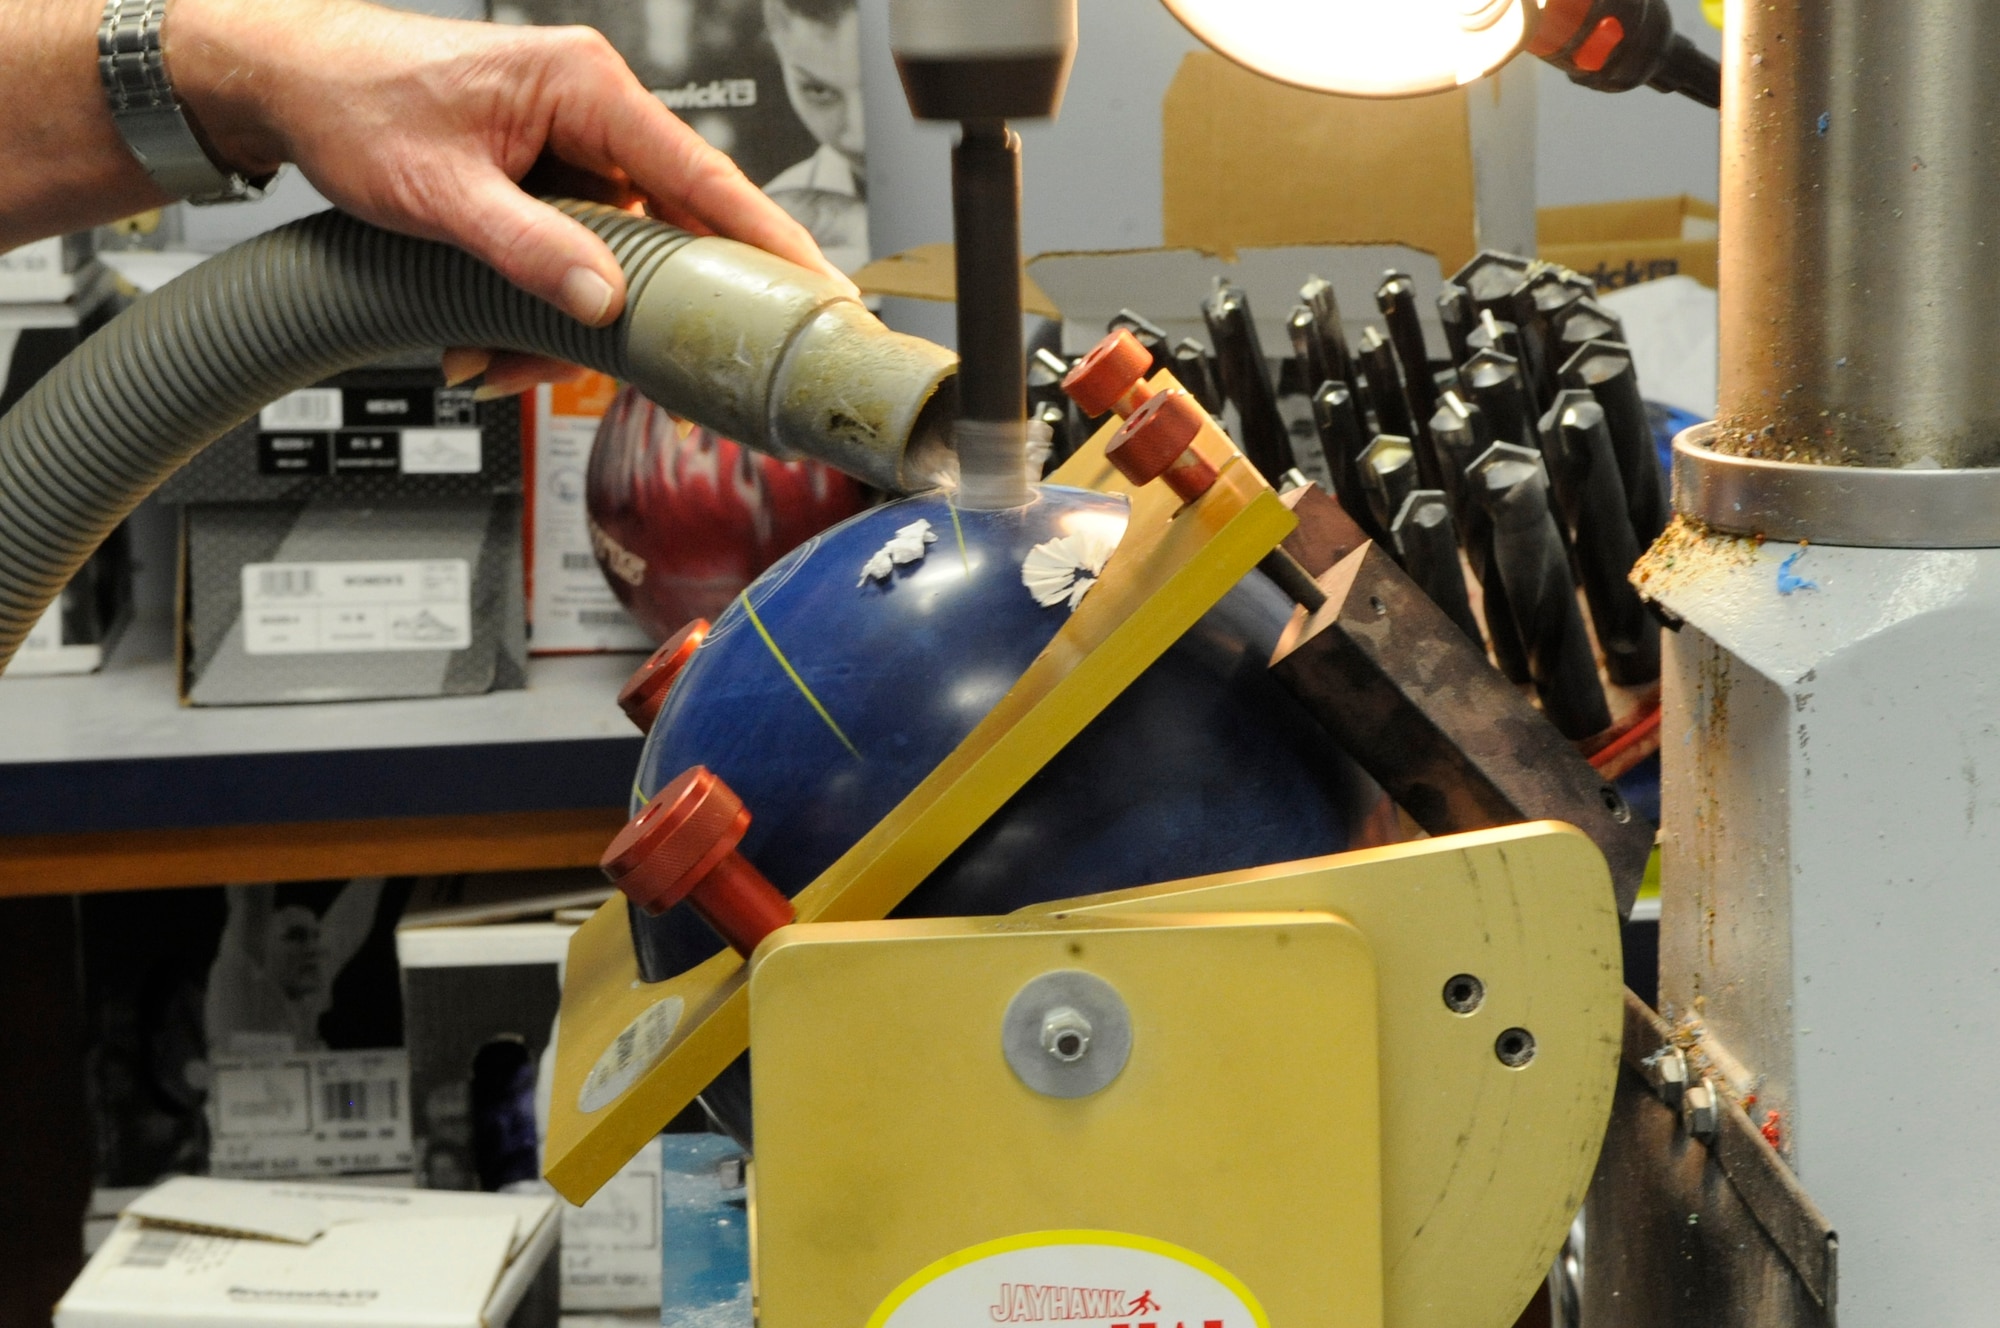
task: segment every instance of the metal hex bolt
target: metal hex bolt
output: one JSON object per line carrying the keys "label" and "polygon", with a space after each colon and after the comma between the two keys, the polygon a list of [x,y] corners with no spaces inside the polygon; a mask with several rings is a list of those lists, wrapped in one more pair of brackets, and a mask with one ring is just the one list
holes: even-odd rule
{"label": "metal hex bolt", "polygon": [[1041,1032],[1041,1045],[1050,1057],[1065,1064],[1074,1064],[1088,1053],[1093,1029],[1089,1021],[1081,1012],[1070,1006],[1060,1006],[1049,1011],[1044,1017]]}
{"label": "metal hex bolt", "polygon": [[1683,1101],[1683,1122],[1689,1134],[1698,1139],[1711,1142],[1719,1133],[1721,1113],[1720,1099],[1710,1079],[1704,1079],[1687,1089]]}
{"label": "metal hex bolt", "polygon": [[1680,1110],[1688,1085],[1688,1070],[1686,1058],[1679,1048],[1670,1046],[1663,1048],[1645,1059],[1642,1063],[1647,1081],[1664,1103],[1676,1111]]}

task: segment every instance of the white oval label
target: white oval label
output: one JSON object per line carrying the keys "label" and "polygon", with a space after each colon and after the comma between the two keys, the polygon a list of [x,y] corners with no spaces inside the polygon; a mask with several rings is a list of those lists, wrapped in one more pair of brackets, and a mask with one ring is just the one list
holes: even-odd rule
{"label": "white oval label", "polygon": [[579,1091],[578,1110],[590,1114],[613,1102],[657,1062],[667,1048],[683,1016],[685,1004],[680,996],[670,996],[652,1005],[633,1020],[600,1055]]}
{"label": "white oval label", "polygon": [[1248,1288],[1220,1266],[1188,1250],[1150,1238],[1108,1231],[1051,1231],[1025,1234],[981,1244],[941,1260],[906,1280],[872,1315],[866,1328],[971,1328],[975,1325],[1062,1322],[1100,1325],[1104,1328],[1269,1328],[1268,1318]]}

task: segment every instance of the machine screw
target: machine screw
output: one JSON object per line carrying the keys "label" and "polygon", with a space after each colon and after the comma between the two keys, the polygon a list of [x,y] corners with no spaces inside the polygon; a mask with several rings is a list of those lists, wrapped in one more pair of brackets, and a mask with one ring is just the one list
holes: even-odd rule
{"label": "machine screw", "polygon": [[1496,1040],[1494,1046],[1496,1056],[1503,1065],[1513,1069],[1523,1068],[1533,1060],[1536,1054],[1536,1042],[1531,1032],[1525,1028],[1513,1027],[1502,1032]]}
{"label": "machine screw", "polygon": [[1688,1086],[1688,1069],[1685,1056],[1679,1048],[1668,1045],[1645,1059],[1642,1064],[1647,1081],[1664,1103],[1674,1110],[1680,1111]]}
{"label": "machine screw", "polygon": [[1684,1126],[1692,1137],[1706,1141],[1713,1141],[1719,1133],[1721,1111],[1720,1098],[1710,1079],[1704,1078],[1698,1083],[1688,1088],[1684,1096],[1682,1109]]}
{"label": "machine screw", "polygon": [[1092,1027],[1089,1021],[1081,1012],[1070,1006],[1060,1006],[1049,1011],[1044,1018],[1041,1031],[1041,1044],[1050,1057],[1063,1064],[1073,1064],[1081,1060],[1088,1052],[1092,1034]]}
{"label": "machine screw", "polygon": [[1482,1005],[1485,994],[1484,983],[1477,977],[1470,974],[1458,974],[1449,979],[1443,989],[1443,1000],[1448,1009],[1458,1015],[1471,1015]]}

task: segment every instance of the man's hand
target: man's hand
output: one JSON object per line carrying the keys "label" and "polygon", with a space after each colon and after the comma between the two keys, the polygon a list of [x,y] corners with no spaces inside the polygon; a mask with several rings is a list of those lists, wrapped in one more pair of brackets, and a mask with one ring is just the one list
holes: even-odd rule
{"label": "man's hand", "polygon": [[[354,0],[173,0],[164,32],[168,65],[183,100],[219,157],[250,175],[292,161],[325,196],[348,212],[389,229],[460,245],[530,292],[594,327],[611,323],[624,308],[625,280],[609,248],[588,229],[524,192],[518,184],[540,161],[593,180],[600,200],[626,205],[643,202],[652,215],[695,232],[729,236],[838,277],[806,231],[642,87],[603,37],[589,28],[527,28],[452,21],[402,13]],[[548,372],[548,362],[503,355],[488,368],[488,389],[515,389]],[[447,374],[461,379],[486,367],[483,352],[460,352],[447,361]]]}

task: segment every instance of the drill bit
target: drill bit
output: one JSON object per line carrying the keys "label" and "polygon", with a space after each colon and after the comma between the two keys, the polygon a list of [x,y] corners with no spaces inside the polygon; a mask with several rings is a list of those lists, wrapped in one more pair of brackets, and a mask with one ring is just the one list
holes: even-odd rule
{"label": "drill bit", "polygon": [[1407,274],[1389,271],[1378,288],[1376,298],[1401,370],[1413,427],[1411,435],[1416,445],[1419,469],[1425,489],[1443,488],[1440,465],[1428,434],[1428,424],[1437,407],[1437,386],[1431,368],[1423,330],[1417,308],[1415,282]]}
{"label": "drill bit", "polygon": [[1309,305],[1294,305],[1287,318],[1286,326],[1298,375],[1308,395],[1324,382],[1342,381],[1329,362],[1327,349],[1318,334],[1316,318]]}
{"label": "drill bit", "polygon": [[1652,545],[1664,529],[1669,515],[1665,487],[1648,417],[1629,351],[1622,345],[1593,341],[1581,346],[1563,368],[1562,377],[1566,386],[1591,391],[1603,411],[1623,483],[1633,531],[1643,547]]}
{"label": "drill bit", "polygon": [[1371,325],[1365,329],[1356,350],[1366,380],[1364,387],[1367,402],[1373,414],[1378,433],[1409,437],[1414,432],[1409,403],[1404,393],[1394,351],[1378,328]]}
{"label": "drill bit", "polygon": [[1475,646],[1483,643],[1470,608],[1448,496],[1441,490],[1420,489],[1411,492],[1391,524],[1399,559],[1411,577]]}
{"label": "drill bit", "polygon": [[[1467,342],[1472,355],[1484,350],[1495,350],[1518,361],[1521,357],[1521,346],[1518,327],[1510,321],[1496,316],[1491,309],[1482,311],[1468,334]],[[1461,376],[1465,361],[1461,361]]]}
{"label": "drill bit", "polygon": [[1071,366],[1068,361],[1045,347],[1034,350],[1027,366],[1026,384],[1029,403],[1036,406],[1050,402],[1060,402],[1067,399],[1060,386]]}
{"label": "drill bit", "polygon": [[1414,450],[1408,437],[1384,434],[1376,437],[1359,457],[1361,478],[1368,495],[1371,510],[1379,526],[1393,533],[1393,520],[1410,494],[1418,487]]}
{"label": "drill bit", "polygon": [[1299,294],[1300,302],[1313,312],[1316,337],[1328,367],[1328,379],[1353,385],[1357,380],[1352,352],[1348,346],[1343,322],[1333,286],[1324,278],[1312,276],[1304,284]]}
{"label": "drill bit", "polygon": [[1437,302],[1440,319],[1444,329],[1453,365],[1460,364],[1470,356],[1472,349],[1466,340],[1479,314],[1466,291],[1454,283],[1446,282],[1441,287]]}
{"label": "drill bit", "polygon": [[1566,308],[1556,319],[1557,338],[1552,350],[1559,378],[1561,367],[1584,345],[1592,341],[1602,341],[1625,344],[1625,333],[1621,321],[1607,308],[1594,298],[1583,298]]}
{"label": "drill bit", "polygon": [[1481,585],[1485,620],[1496,666],[1512,682],[1523,683],[1529,680],[1526,657],[1509,608],[1504,585],[1494,568],[1491,518],[1474,493],[1475,483],[1470,473],[1472,465],[1493,443],[1484,412],[1455,391],[1443,393],[1432,426],[1442,465],[1452,484],[1447,489],[1453,503],[1457,532],[1476,581]]}
{"label": "drill bit", "polygon": [[1556,319],[1581,298],[1581,294],[1565,281],[1562,269],[1546,264],[1531,274],[1513,294],[1512,320],[1519,328],[1524,352],[1523,361],[1537,403],[1552,402],[1558,389],[1557,379],[1562,361],[1553,359],[1557,346]]}
{"label": "drill bit", "polygon": [[1610,681],[1621,686],[1642,686],[1658,679],[1661,667],[1659,629],[1627,577],[1642,551],[1629,520],[1623,486],[1602,409],[1588,391],[1563,391],[1540,426],[1549,444],[1544,456],[1560,447],[1567,480],[1557,488],[1573,528],[1576,563]]}
{"label": "drill bit", "polygon": [[1107,323],[1106,332],[1112,332],[1122,327],[1129,331],[1153,358],[1147,377],[1171,366],[1165,331],[1140,314],[1128,308],[1122,308]]}
{"label": "drill bit", "polygon": [[1175,377],[1197,402],[1212,415],[1220,415],[1224,404],[1207,347],[1194,338],[1184,338],[1172,346],[1170,366]]}
{"label": "drill bit", "polygon": [[1376,519],[1368,501],[1369,490],[1361,476],[1359,459],[1366,446],[1365,433],[1357,403],[1345,383],[1326,382],[1311,396],[1314,420],[1337,500],[1368,537],[1390,548],[1388,531]]}
{"label": "drill bit", "polygon": [[1477,350],[1462,368],[1461,379],[1464,387],[1484,412],[1495,440],[1523,446],[1539,445],[1532,431],[1533,416],[1521,364],[1516,358],[1494,349]]}
{"label": "drill bit", "polygon": [[1494,559],[1527,654],[1529,672],[1545,714],[1567,738],[1581,741],[1609,728],[1611,720],[1565,554],[1550,511],[1546,477],[1537,451],[1498,442],[1473,467],[1477,492],[1493,523]]}
{"label": "drill bit", "polygon": [[1529,259],[1489,250],[1478,254],[1452,277],[1452,282],[1466,291],[1477,311],[1492,311],[1504,317],[1509,313],[1512,294],[1526,277],[1532,265]]}
{"label": "drill bit", "polygon": [[1214,294],[1203,304],[1202,312],[1217,353],[1224,396],[1236,407],[1243,453],[1270,483],[1295,465],[1287,427],[1277,408],[1274,389],[1245,293],[1219,277]]}
{"label": "drill bit", "polygon": [[[1041,403],[1030,411],[1030,424],[1047,431],[1047,460],[1043,468],[1033,477],[1038,480],[1050,464],[1058,464],[1067,459],[1074,451],[1074,444],[1069,428],[1069,410],[1064,403],[1050,401]],[[1029,445],[1031,455],[1036,445],[1035,429],[1030,428]]]}

